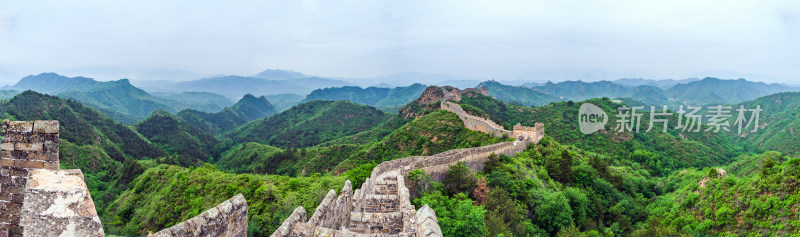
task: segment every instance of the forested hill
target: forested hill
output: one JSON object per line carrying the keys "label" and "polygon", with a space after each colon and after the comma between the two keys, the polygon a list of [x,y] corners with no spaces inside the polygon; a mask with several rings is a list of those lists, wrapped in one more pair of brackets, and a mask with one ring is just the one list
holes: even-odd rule
{"label": "forested hill", "polygon": [[214,151],[214,147],[219,141],[214,135],[201,130],[182,121],[177,117],[163,110],[158,110],[142,121],[133,126],[135,129],[153,143],[167,152],[170,156],[166,157],[159,161],[161,163],[174,164],[186,167],[199,166],[204,162],[213,162],[213,160],[219,153]]}
{"label": "forested hill", "polygon": [[116,193],[125,189],[130,181],[143,170],[135,160],[155,159],[168,154],[159,147],[151,143],[140,134],[126,126],[115,121],[91,108],[84,106],[73,100],[68,100],[31,91],[25,91],[4,103],[0,104],[3,119],[16,120],[58,120],[60,124],[60,163],[62,169],[81,169],[99,213],[109,202],[115,198]]}
{"label": "forested hill", "polygon": [[364,88],[352,86],[339,87],[337,88],[334,87],[314,90],[303,100],[304,102],[316,100],[347,100],[354,103],[371,106],[389,112],[397,112],[398,109],[420,96],[427,86],[416,83],[409,86],[392,88],[372,87]]}
{"label": "forested hill", "polygon": [[[733,137],[740,141],[752,144],[764,150],[769,150],[778,151],[793,156],[800,156],[800,138],[800,92],[785,92],[762,97],[754,100],[745,102],[732,106],[732,116],[729,120],[730,124],[734,125],[739,113],[735,110],[742,106],[746,109],[755,109],[758,105],[762,110],[759,117],[758,129],[754,132],[755,122],[752,126],[742,128],[742,133],[739,135],[738,126],[731,126],[729,134]],[[752,112],[747,112],[745,115],[749,121]]]}
{"label": "forested hill", "polygon": [[304,147],[313,146],[334,139],[367,130],[387,120],[390,116],[372,107],[359,105],[345,101],[311,101],[297,106],[267,118],[253,121],[224,135],[225,138],[232,139],[233,143],[252,142],[257,142],[285,148],[292,147]]}
{"label": "forested hill", "polygon": [[257,98],[253,95],[247,94],[235,104],[231,107],[227,107],[220,111],[213,113],[205,112],[189,109],[181,111],[176,115],[185,122],[206,132],[213,134],[219,134],[230,131],[239,126],[243,125],[248,122],[254,120],[268,117],[276,113],[275,107],[263,96]]}
{"label": "forested hill", "polygon": [[[660,127],[649,132],[645,132],[649,125],[649,116],[643,116],[640,123],[640,132],[625,131],[620,133],[615,129],[617,109],[625,104],[611,101],[607,98],[589,100],[582,102],[557,102],[544,106],[531,108],[506,104],[493,98],[474,93],[462,97],[462,107],[469,113],[489,118],[500,124],[508,127],[512,124],[520,123],[529,127],[535,122],[543,122],[548,135],[553,137],[556,141],[601,154],[621,156],[641,164],[655,174],[667,174],[672,171],[689,167],[702,167],[710,165],[721,165],[729,163],[740,153],[746,150],[756,150],[753,146],[738,143],[731,137],[724,133],[702,132],[682,132],[673,128],[677,123],[677,113],[669,118],[669,125],[666,133],[662,133]],[[589,135],[582,134],[578,126],[578,111],[583,103],[591,103],[600,107],[610,116],[605,129]]]}

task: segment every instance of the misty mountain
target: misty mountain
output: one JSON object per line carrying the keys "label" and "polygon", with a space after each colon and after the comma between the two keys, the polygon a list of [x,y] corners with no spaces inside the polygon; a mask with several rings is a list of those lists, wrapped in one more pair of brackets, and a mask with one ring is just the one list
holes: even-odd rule
{"label": "misty mountain", "polygon": [[272,80],[280,80],[293,79],[309,77],[301,73],[289,70],[272,69],[268,69],[266,70],[261,72],[257,74],[252,76],[252,77],[261,78]]}
{"label": "misty mountain", "polygon": [[671,87],[678,84],[684,84],[700,80],[699,78],[691,78],[679,80],[671,79],[654,80],[654,79],[630,78],[624,78],[618,79],[613,81],[614,83],[622,85],[632,87],[643,86],[652,86],[657,87],[663,90]]}
{"label": "misty mountain", "polygon": [[330,87],[339,87],[352,85],[351,83],[343,81],[317,77],[309,77],[275,80],[256,77],[232,76],[220,76],[190,81],[180,82],[170,86],[167,90],[174,91],[199,91],[210,92],[220,94],[230,98],[237,98],[245,94],[267,95],[288,93],[299,94],[307,94],[316,89]]}
{"label": "misty mountain", "polygon": [[489,96],[506,103],[510,103],[528,106],[539,106],[546,105],[553,102],[566,100],[563,96],[559,96],[535,90],[530,88],[505,85],[495,81],[486,81],[479,84],[489,90]]}
{"label": "misty mountain", "polygon": [[[460,88],[470,88],[474,87],[480,83],[481,79],[463,77],[459,76],[443,74],[438,74],[414,72],[408,72],[404,73],[401,73],[385,76],[357,79],[348,79],[348,81],[352,81],[363,88],[380,84],[389,85],[389,87],[406,86],[418,83],[422,83],[430,85],[442,85],[440,86],[448,85]],[[387,86],[379,86],[383,88]]]}
{"label": "misty mountain", "polygon": [[539,91],[569,99],[569,100],[580,101],[592,98],[598,98],[607,97],[611,98],[622,97],[626,97],[632,95],[632,88],[623,86],[609,81],[590,82],[574,81],[566,81],[562,82],[556,83],[549,82],[544,85],[535,87],[532,89]]}
{"label": "misty mountain", "polygon": [[40,93],[44,93],[54,95],[66,91],[85,90],[90,89],[102,83],[94,80],[94,79],[83,77],[68,77],[53,73],[42,73],[37,75],[31,75],[24,77],[18,81],[15,85],[9,88],[12,89],[21,91],[28,90],[32,90]]}
{"label": "misty mountain", "polygon": [[761,82],[754,82],[743,79],[733,80],[726,80],[708,77],[701,80],[691,82],[684,84],[678,84],[665,90],[664,94],[672,99],[680,101],[686,104],[707,104],[714,103],[733,104],[755,99],[764,96],[780,92],[793,91],[798,91],[798,88],[794,88],[779,84],[768,84]]}
{"label": "misty mountain", "polygon": [[[24,77],[16,84],[10,88],[16,90],[32,90],[78,101],[87,106],[94,108],[119,122],[130,125],[145,118],[158,109],[173,112],[189,108],[204,111],[219,111],[224,107],[219,105],[220,97],[207,93],[184,93],[175,95],[170,98],[157,97],[145,91],[130,84],[130,80],[124,79],[115,81],[101,82],[85,77],[68,77],[53,73],[44,73],[37,75]],[[229,100],[224,104],[230,104]],[[202,99],[199,97],[207,97]]]}
{"label": "misty mountain", "polygon": [[275,106],[275,109],[279,112],[283,111],[296,105],[300,103],[305,97],[301,95],[288,93],[280,94],[265,95],[265,97],[271,104]]}
{"label": "misty mountain", "polygon": [[420,96],[427,86],[416,83],[409,86],[391,88],[371,87],[365,88],[350,86],[320,89],[315,90],[306,97],[303,102],[318,100],[327,100],[331,101],[342,100],[347,100],[354,103],[372,106],[387,112],[395,112],[400,108]]}
{"label": "misty mountain", "polygon": [[[230,106],[234,104],[230,99],[222,95],[208,92],[183,92],[179,93],[159,92],[154,92],[153,95],[170,100],[187,102],[191,101],[197,104],[216,105],[220,107],[224,107]],[[207,112],[219,111],[220,108],[212,109],[202,110]]]}

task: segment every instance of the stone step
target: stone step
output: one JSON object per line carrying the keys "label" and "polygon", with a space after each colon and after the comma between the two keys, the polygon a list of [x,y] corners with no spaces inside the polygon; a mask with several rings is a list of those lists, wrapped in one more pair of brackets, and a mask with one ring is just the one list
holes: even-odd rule
{"label": "stone step", "polygon": [[399,211],[400,201],[398,195],[382,195],[375,194],[371,195],[367,195],[364,199],[360,200],[362,204],[362,212],[379,213],[384,213],[395,212]]}
{"label": "stone step", "polygon": [[403,229],[403,215],[401,212],[381,213],[355,212],[351,212],[349,227],[350,231],[357,233],[370,234],[399,234]]}
{"label": "stone step", "polygon": [[387,180],[383,180],[385,181],[377,181],[373,187],[373,190],[372,190],[374,194],[389,195],[397,195],[398,185],[397,181]]}

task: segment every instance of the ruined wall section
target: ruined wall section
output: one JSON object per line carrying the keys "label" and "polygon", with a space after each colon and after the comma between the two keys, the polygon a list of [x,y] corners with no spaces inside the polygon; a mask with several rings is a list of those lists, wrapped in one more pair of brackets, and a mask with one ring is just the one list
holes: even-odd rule
{"label": "ruined wall section", "polygon": [[150,236],[166,237],[171,236],[226,236],[245,237],[248,224],[247,219],[247,202],[241,193],[208,210],[197,216],[166,229],[160,231]]}
{"label": "ruined wall section", "polygon": [[544,127],[542,123],[536,122],[533,127],[523,126],[518,124],[513,127],[513,133],[514,137],[522,137],[525,139],[530,139],[533,143],[537,143],[545,136]]}

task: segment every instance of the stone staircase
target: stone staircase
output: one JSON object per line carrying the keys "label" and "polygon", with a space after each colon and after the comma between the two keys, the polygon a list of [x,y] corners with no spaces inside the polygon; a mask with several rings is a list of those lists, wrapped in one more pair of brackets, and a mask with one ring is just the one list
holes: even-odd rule
{"label": "stone staircase", "polygon": [[354,198],[355,207],[350,214],[350,222],[348,226],[352,232],[364,234],[389,234],[396,235],[403,231],[403,214],[400,207],[400,199],[398,189],[398,176],[383,176],[382,179],[376,180],[372,187],[371,191],[361,197]]}

